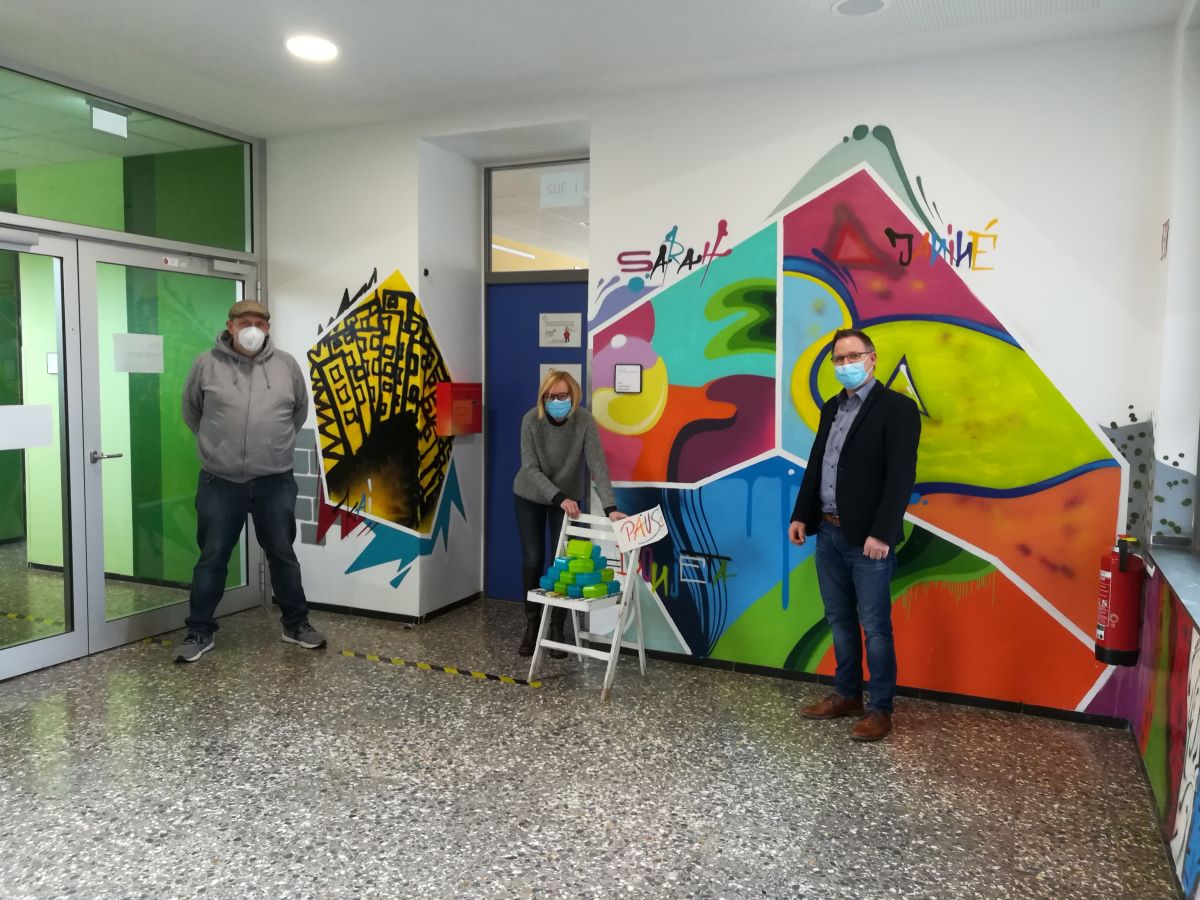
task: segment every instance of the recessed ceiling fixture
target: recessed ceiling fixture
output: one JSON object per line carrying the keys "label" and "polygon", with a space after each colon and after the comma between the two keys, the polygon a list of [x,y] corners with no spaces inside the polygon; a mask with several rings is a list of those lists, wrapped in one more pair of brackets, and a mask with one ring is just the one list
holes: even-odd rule
{"label": "recessed ceiling fixture", "polygon": [[848,17],[863,17],[873,15],[882,11],[889,5],[890,0],[835,0],[831,7],[833,12]]}
{"label": "recessed ceiling fixture", "polygon": [[330,62],[338,56],[338,47],[327,39],[312,35],[301,35],[289,38],[286,42],[287,50],[295,56],[306,61],[319,62]]}
{"label": "recessed ceiling fixture", "polygon": [[131,110],[120,105],[98,100],[90,99],[87,102],[91,112],[91,125],[93,129],[123,138],[128,138],[128,118]]}

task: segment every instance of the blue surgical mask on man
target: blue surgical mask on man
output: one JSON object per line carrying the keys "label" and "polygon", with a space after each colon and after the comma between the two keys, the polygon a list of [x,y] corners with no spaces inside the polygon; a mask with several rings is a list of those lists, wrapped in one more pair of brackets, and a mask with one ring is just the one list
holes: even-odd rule
{"label": "blue surgical mask on man", "polygon": [[555,419],[560,420],[565,419],[571,411],[572,407],[572,402],[568,399],[550,399],[545,402],[546,412]]}
{"label": "blue surgical mask on man", "polygon": [[835,377],[846,389],[855,390],[867,381],[868,377],[865,362],[860,361],[835,367]]}

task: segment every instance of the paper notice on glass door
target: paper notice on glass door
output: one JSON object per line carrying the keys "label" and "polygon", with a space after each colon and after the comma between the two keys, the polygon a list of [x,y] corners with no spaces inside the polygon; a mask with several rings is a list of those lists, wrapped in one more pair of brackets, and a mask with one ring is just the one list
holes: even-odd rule
{"label": "paper notice on glass door", "polygon": [[8,405],[0,406],[0,451],[28,449],[52,445],[53,439],[53,419],[51,406],[47,404],[39,405]]}
{"label": "paper notice on glass door", "polygon": [[119,333],[113,335],[114,358],[114,370],[118,372],[152,374],[161,374],[164,370],[163,336],[159,335],[131,333]]}

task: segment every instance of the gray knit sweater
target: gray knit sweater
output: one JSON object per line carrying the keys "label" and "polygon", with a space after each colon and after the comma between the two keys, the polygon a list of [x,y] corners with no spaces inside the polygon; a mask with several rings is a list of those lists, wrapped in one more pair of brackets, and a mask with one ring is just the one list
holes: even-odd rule
{"label": "gray knit sweater", "polygon": [[617,508],[605,457],[594,418],[586,408],[575,408],[562,424],[556,425],[548,418],[539,418],[536,406],[523,417],[521,431],[521,467],[514,480],[514,494],[534,502],[558,507],[564,499],[573,499],[582,504],[585,484],[584,471],[585,462],[593,480],[594,486],[606,511]]}

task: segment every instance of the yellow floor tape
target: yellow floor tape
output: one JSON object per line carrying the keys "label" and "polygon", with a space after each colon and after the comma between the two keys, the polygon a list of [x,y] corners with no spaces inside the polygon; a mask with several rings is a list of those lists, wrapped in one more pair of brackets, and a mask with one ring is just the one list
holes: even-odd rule
{"label": "yellow floor tape", "polygon": [[536,689],[541,687],[542,683],[538,681],[532,682],[506,675],[497,675],[475,670],[464,670],[457,667],[438,665],[425,662],[417,662],[407,661],[402,658],[366,653],[344,648],[341,655],[348,658],[359,658],[374,662],[380,662],[401,667],[408,666],[427,671],[437,671],[452,676],[468,675],[475,680],[491,680],[506,684],[524,686]]}

